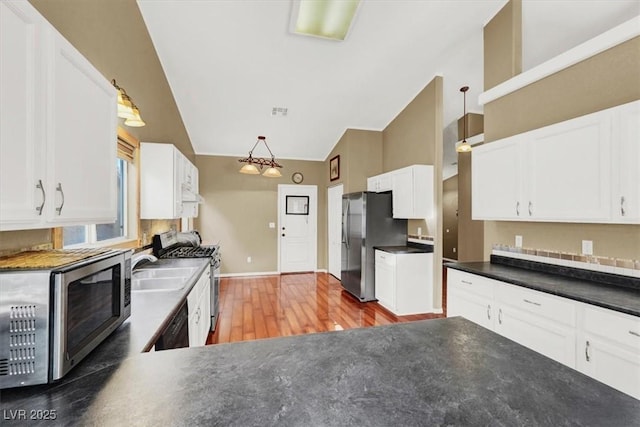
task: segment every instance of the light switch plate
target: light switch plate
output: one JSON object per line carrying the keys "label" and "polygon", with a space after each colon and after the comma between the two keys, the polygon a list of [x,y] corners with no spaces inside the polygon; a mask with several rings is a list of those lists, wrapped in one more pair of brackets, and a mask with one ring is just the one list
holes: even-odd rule
{"label": "light switch plate", "polygon": [[516,235],[515,238],[515,247],[520,248],[522,248],[523,242],[523,237],[520,235]]}
{"label": "light switch plate", "polygon": [[582,254],[587,255],[593,255],[593,242],[589,240],[582,240]]}

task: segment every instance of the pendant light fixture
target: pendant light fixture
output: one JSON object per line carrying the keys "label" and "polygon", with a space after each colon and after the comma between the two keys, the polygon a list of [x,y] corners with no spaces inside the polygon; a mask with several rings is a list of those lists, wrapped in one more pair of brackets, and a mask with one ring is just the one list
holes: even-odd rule
{"label": "pendant light fixture", "polygon": [[458,153],[471,152],[471,146],[466,140],[466,125],[467,121],[466,112],[466,93],[470,88],[467,86],[463,86],[460,90],[463,94],[464,101],[463,120],[463,139],[461,143],[456,144],[456,150]]}
{"label": "pendant light fixture", "polygon": [[[252,149],[251,149],[247,158],[237,160],[242,163],[245,163],[239,171],[241,173],[255,175],[260,174],[263,167],[267,166],[267,169],[262,174],[263,176],[271,178],[277,178],[282,176],[278,168],[282,168],[282,166],[276,162],[273,154],[267,144],[265,136],[258,136],[258,138]],[[271,157],[270,159],[262,158],[254,158],[252,155],[256,147],[261,142],[263,142],[267,149]]]}

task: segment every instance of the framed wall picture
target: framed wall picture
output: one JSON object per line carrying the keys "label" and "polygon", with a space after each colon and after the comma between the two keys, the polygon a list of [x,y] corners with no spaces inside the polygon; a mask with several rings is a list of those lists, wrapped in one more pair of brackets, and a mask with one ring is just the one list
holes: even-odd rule
{"label": "framed wall picture", "polygon": [[329,163],[330,171],[330,180],[333,181],[339,179],[340,175],[340,157],[341,156],[337,155],[336,156],[330,159],[330,165]]}

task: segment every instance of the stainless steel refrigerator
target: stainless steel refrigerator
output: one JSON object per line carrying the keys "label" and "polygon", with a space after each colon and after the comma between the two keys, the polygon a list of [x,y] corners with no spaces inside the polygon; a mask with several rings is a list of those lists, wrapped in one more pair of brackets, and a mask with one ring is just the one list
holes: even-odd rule
{"label": "stainless steel refrigerator", "polygon": [[390,246],[405,245],[407,241],[407,219],[392,219],[392,193],[359,192],[342,195],[342,216],[341,281],[344,288],[362,302],[375,300],[374,251],[373,246]]}

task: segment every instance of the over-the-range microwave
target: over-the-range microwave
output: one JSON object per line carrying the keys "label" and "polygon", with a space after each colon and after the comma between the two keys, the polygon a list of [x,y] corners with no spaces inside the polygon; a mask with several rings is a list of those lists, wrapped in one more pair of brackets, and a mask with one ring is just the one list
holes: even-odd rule
{"label": "over-the-range microwave", "polygon": [[8,257],[0,258],[0,389],[55,382],[64,376],[129,317],[131,308],[131,251],[83,249],[79,250],[57,250],[25,252]]}

